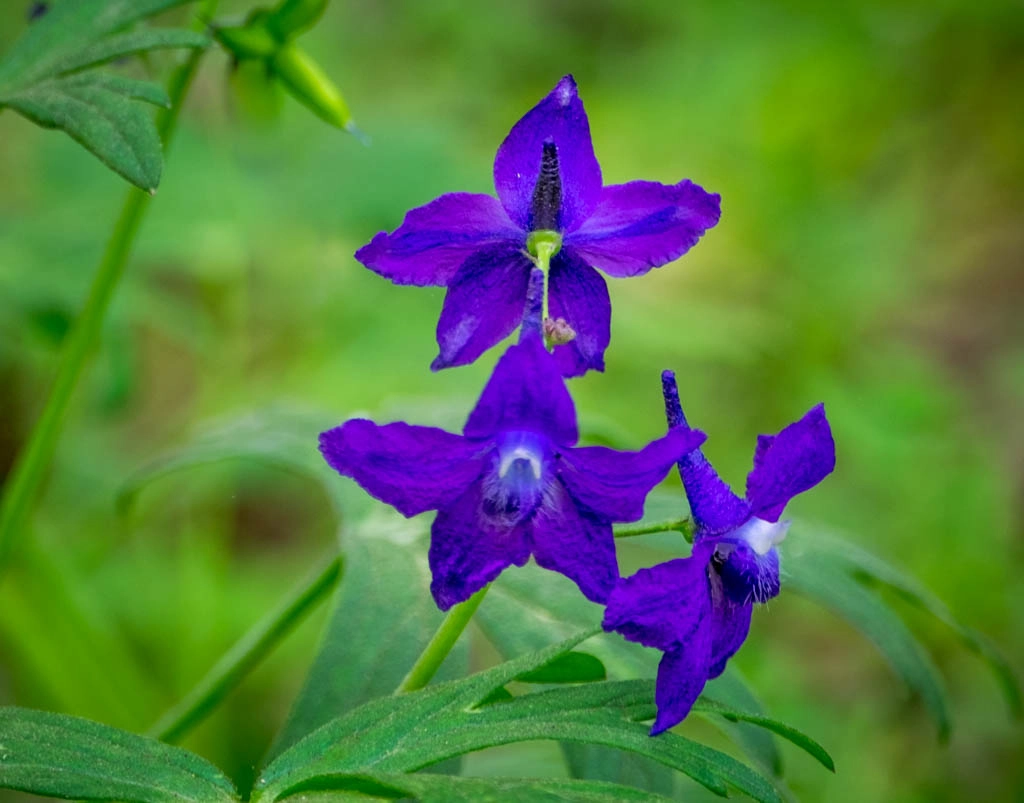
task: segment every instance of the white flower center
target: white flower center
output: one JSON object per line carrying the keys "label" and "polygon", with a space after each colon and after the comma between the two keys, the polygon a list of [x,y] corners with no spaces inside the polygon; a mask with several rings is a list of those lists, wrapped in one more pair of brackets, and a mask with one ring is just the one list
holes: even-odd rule
{"label": "white flower center", "polygon": [[501,456],[501,460],[499,466],[499,478],[504,478],[510,469],[517,461],[522,460],[528,464],[535,480],[540,480],[542,472],[542,466],[541,457],[534,451],[524,446],[518,446]]}

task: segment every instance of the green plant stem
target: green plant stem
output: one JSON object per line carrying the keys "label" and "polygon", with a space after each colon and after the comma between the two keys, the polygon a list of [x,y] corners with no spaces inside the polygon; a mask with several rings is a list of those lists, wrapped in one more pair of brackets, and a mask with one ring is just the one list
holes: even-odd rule
{"label": "green plant stem", "polygon": [[432,638],[396,690],[395,695],[417,690],[426,686],[436,673],[464,630],[488,591],[489,586],[485,586],[464,602],[455,606],[449,611]]}
{"label": "green plant stem", "polygon": [[692,541],[694,527],[692,521],[685,517],[647,524],[623,525],[614,528],[614,538],[623,538],[658,533],[674,531],[682,533],[688,541]]}
{"label": "green plant stem", "polygon": [[327,595],[339,580],[342,570],[342,559],[336,556],[329,560],[261,620],[230,649],[180,702],[164,714],[146,733],[166,742],[176,743],[192,728],[204,719]]}
{"label": "green plant stem", "polygon": [[[18,456],[4,487],[0,507],[0,573],[9,559],[40,490],[45,473],[51,462],[71,397],[99,334],[112,297],[123,272],[150,200],[149,194],[132,187],[127,194],[113,232],[94,277],[84,306],[64,344],[54,383],[41,415]],[[167,91],[172,105],[159,113],[156,125],[165,153],[175,130],[182,105],[205,50],[195,50],[170,79]],[[206,0],[199,17],[206,20],[214,11],[218,0]]]}

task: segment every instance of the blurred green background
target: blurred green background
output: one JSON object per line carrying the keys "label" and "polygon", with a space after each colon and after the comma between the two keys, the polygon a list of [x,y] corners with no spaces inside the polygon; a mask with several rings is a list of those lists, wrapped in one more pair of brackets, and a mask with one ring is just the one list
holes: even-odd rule
{"label": "blurred green background", "polygon": [[[675,368],[690,421],[711,434],[706,450],[728,480],[741,486],[757,433],[774,431],[824,400],[839,447],[835,476],[791,506],[794,515],[846,536],[912,572],[1024,666],[1024,415],[1024,10],[1018,2],[639,2],[526,0],[511,4],[337,0],[303,44],[342,88],[371,147],[324,125],[290,99],[271,125],[246,119],[227,87],[227,58],[207,58],[165,166],[164,179],[104,332],[103,343],[77,393],[26,551],[0,592],[0,702],[63,710],[141,731],[191,687],[231,643],[279,599],[330,544],[337,524],[322,490],[282,470],[236,462],[169,477],[146,489],[132,509],[118,512],[114,499],[136,469],[212,425],[274,408],[313,410],[329,425],[359,411],[458,426],[489,373],[495,352],[474,366],[430,374],[442,289],[395,288],[355,263],[351,253],[379,230],[395,228],[407,209],[453,189],[490,192],[492,155],[511,125],[568,71],[578,80],[606,181],[691,179],[723,195],[723,218],[690,255],[640,280],[611,281],[613,336],[605,373],[573,381],[574,396],[589,431],[622,430],[635,445],[664,431],[657,373]],[[736,659],[772,713],[820,739],[836,756],[837,778],[789,753],[789,785],[807,801],[1024,801],[1024,741],[986,670],[935,623],[910,615],[947,677],[956,729],[947,748],[875,651],[849,625],[785,593],[757,615],[752,637]],[[11,113],[0,117],[0,473],[6,472],[45,399],[63,335],[79,306],[127,187],[62,134],[41,131]],[[304,624],[186,743],[245,780],[286,714],[315,650],[323,610]],[[526,775],[564,771],[551,749],[505,748],[493,763]],[[0,51],[20,32],[27,2],[0,7]],[[249,10],[248,2],[224,2],[224,14]]]}

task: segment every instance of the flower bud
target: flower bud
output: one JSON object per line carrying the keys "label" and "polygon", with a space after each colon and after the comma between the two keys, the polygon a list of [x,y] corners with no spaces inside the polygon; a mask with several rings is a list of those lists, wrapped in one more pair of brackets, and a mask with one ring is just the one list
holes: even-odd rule
{"label": "flower bud", "polygon": [[266,58],[272,56],[281,45],[267,27],[267,11],[256,11],[251,14],[243,25],[214,28],[214,36],[221,45],[238,60],[250,58]]}
{"label": "flower bud", "polygon": [[350,112],[340,92],[314,61],[304,51],[290,44],[282,47],[272,59],[272,69],[282,83],[293,96],[325,121],[338,127],[352,132],[356,131]]}

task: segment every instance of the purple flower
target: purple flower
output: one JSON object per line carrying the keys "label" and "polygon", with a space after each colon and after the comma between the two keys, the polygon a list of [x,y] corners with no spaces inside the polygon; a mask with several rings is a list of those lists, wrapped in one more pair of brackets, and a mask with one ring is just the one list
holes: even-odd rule
{"label": "purple flower", "polygon": [[320,436],[320,449],[331,467],[355,480],[369,493],[409,517],[430,510],[439,511],[432,527],[429,555],[434,599],[443,610],[470,597],[511,565],[524,565],[532,553],[539,565],[570,577],[588,598],[603,603],[618,577],[611,522],[637,520],[642,516],[645,497],[682,455],[703,443],[704,435],[682,425],[638,452],[619,452],[603,447],[574,447],[578,437],[575,409],[553,356],[546,351],[541,333],[542,275],[537,269],[531,281],[528,310],[518,344],[511,346],[501,358],[460,436],[436,428],[397,423],[382,425],[356,418]]}
{"label": "purple flower", "polygon": [[[707,680],[717,677],[747,636],[754,602],[762,604],[779,593],[779,557],[775,547],[785,535],[790,522],[778,520],[789,499],[816,485],[835,468],[834,443],[822,404],[775,435],[760,435],[754,457],[754,467],[747,479],[746,500],[736,496],[698,449],[681,458],[679,467],[696,527],[691,557],[668,561],[621,580],[609,597],[604,620],[604,629],[619,631],[626,639],[663,650],[656,683],[657,717],[650,734],[655,735],[684,720]],[[677,427],[688,428],[679,401],[674,375],[667,370],[662,377],[670,431]]]}
{"label": "purple flower", "polygon": [[433,370],[470,363],[513,331],[520,322],[531,268],[550,259],[549,298],[551,318],[564,320],[576,337],[553,351],[564,376],[582,375],[589,369],[604,370],[604,352],[610,340],[610,303],[606,284],[595,267],[614,277],[636,276],[681,257],[720,219],[719,197],[686,180],[671,186],[645,180],[603,187],[600,168],[594,154],[588,120],[572,76],[563,77],[549,95],[517,122],[498,150],[493,170],[497,197],[468,193],[449,193],[409,212],[393,234],[380,233],[355,256],[372,270],[398,284],[447,286],[448,290],[436,332],[440,351],[432,366]]}

